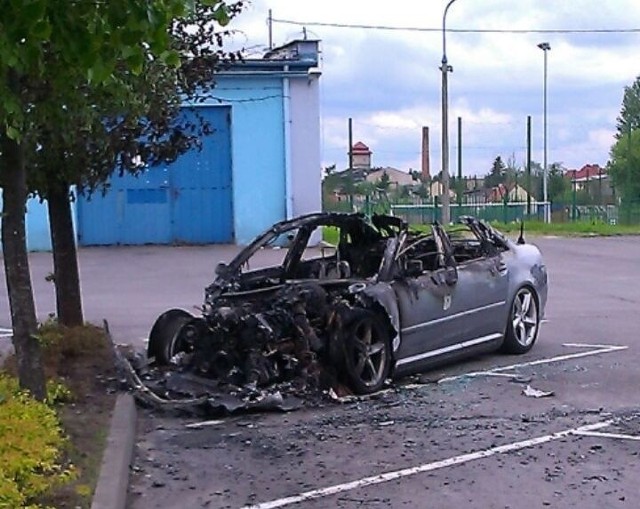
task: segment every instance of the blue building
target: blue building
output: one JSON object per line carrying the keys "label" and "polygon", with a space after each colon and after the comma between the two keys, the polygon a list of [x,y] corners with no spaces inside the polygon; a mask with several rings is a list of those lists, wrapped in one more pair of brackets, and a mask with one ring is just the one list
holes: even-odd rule
{"label": "blue building", "polygon": [[[27,200],[27,212],[25,218],[27,233],[27,248],[31,251],[51,251],[51,240],[49,228],[48,211],[46,202],[41,202],[38,198],[32,197]],[[2,189],[0,189],[0,210],[2,210]],[[0,244],[0,253],[3,247]],[[0,223],[2,218],[0,213]]]}
{"label": "blue building", "polygon": [[[201,151],[192,150],[171,164],[150,168],[138,176],[112,176],[108,194],[77,199],[77,232],[80,245],[207,243],[248,243],[259,233],[274,222],[321,209],[321,181],[318,40],[297,40],[267,52],[261,59],[248,59],[217,72],[213,96],[203,103],[185,104],[185,115],[194,115],[192,108],[213,127],[215,133],[204,138]],[[30,203],[28,215],[28,244],[34,249],[50,248],[46,218],[46,204]]]}

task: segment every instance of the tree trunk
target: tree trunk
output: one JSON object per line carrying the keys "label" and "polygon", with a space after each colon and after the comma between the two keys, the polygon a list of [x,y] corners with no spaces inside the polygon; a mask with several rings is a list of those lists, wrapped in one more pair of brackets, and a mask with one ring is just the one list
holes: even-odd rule
{"label": "tree trunk", "polygon": [[73,227],[71,207],[69,197],[69,187],[66,183],[50,182],[47,195],[54,264],[54,274],[57,314],[59,323],[66,326],[78,326],[83,324],[83,316],[76,246]]}
{"label": "tree trunk", "polygon": [[26,240],[25,216],[27,192],[26,177],[22,148],[18,142],[0,134],[0,165],[2,178],[3,194],[2,226],[1,233],[5,273],[11,312],[13,332],[13,342],[17,360],[19,381],[22,388],[28,389],[36,399],[43,400],[46,395],[45,383],[40,344],[36,336],[37,324],[30,274]]}

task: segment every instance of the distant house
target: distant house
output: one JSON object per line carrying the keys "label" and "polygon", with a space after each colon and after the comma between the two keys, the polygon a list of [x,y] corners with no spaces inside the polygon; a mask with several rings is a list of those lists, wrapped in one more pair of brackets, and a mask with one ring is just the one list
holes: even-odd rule
{"label": "distant house", "polygon": [[340,202],[347,199],[349,183],[359,184],[365,182],[375,184],[388,177],[389,186],[387,191],[395,191],[407,186],[414,186],[419,184],[410,173],[391,167],[372,167],[372,152],[368,146],[359,140],[352,147],[351,152],[353,167],[331,173],[331,178],[325,178],[323,185],[323,192],[326,199],[332,202]]}
{"label": "distant house", "polygon": [[[439,200],[444,191],[443,185],[441,181],[435,179],[430,182],[429,187],[429,196],[434,197],[438,197]],[[450,186],[449,193],[450,199],[455,199],[456,195],[455,190],[452,186]]]}
{"label": "distant house", "polygon": [[501,184],[489,190],[488,200],[490,203],[511,202],[520,202],[527,201],[529,194],[523,187],[518,184],[512,183],[510,184]]}
{"label": "distant house", "polygon": [[372,168],[365,178],[366,182],[376,183],[380,181],[383,177],[386,174],[392,187],[407,186],[411,186],[417,183],[411,174],[392,167]]}
{"label": "distant house", "polygon": [[[518,184],[512,183],[508,184],[502,184],[488,189],[482,188],[473,189],[465,192],[465,203],[481,204],[511,202],[526,202],[530,196],[526,189]],[[532,201],[535,198],[531,197]]]}
{"label": "distant house", "polygon": [[599,200],[603,204],[615,204],[615,190],[606,169],[601,167],[597,164],[588,164],[577,170],[567,170],[564,177],[571,182],[571,189],[577,191],[583,191],[588,193],[592,197]]}
{"label": "distant house", "polygon": [[361,169],[371,169],[371,157],[372,153],[368,146],[362,142],[358,140],[353,146],[351,151],[353,168]]}
{"label": "distant house", "polygon": [[596,164],[588,164],[583,166],[580,170],[567,170],[564,177],[567,178],[575,185],[577,190],[585,189],[592,181],[608,180],[608,175],[605,169]]}

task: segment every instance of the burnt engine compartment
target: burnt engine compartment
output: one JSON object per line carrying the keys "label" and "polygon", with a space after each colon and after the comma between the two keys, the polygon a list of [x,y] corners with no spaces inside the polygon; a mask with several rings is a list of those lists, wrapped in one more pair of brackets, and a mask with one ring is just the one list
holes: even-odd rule
{"label": "burnt engine compartment", "polygon": [[242,386],[264,387],[276,383],[295,380],[299,388],[326,388],[335,383],[343,363],[345,338],[343,325],[349,322],[350,315],[364,304],[358,295],[364,284],[349,280],[328,280],[326,281],[296,281],[254,290],[225,294],[217,298],[214,306],[206,305],[202,317],[192,319],[180,329],[177,340],[183,350],[173,358],[172,362],[199,375],[214,379],[221,383]]}

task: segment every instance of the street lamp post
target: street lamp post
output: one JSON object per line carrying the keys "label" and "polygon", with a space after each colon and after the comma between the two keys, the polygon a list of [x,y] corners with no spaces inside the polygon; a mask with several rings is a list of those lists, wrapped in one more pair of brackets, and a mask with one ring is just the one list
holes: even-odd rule
{"label": "street lamp post", "polygon": [[446,16],[449,8],[456,0],[450,0],[446,6],[443,15],[442,29],[443,51],[441,65],[440,69],[442,73],[442,152],[442,169],[441,173],[442,183],[442,193],[441,197],[442,209],[442,223],[447,225],[450,221],[449,170],[449,151],[448,128],[448,73],[454,70],[448,63],[446,53]]}
{"label": "street lamp post", "polygon": [[548,52],[551,48],[549,42],[544,42],[537,45],[544,53],[544,74],[543,97],[543,191],[544,213],[544,219],[548,224],[550,221],[550,217],[548,205],[548,171],[547,148],[547,58]]}

